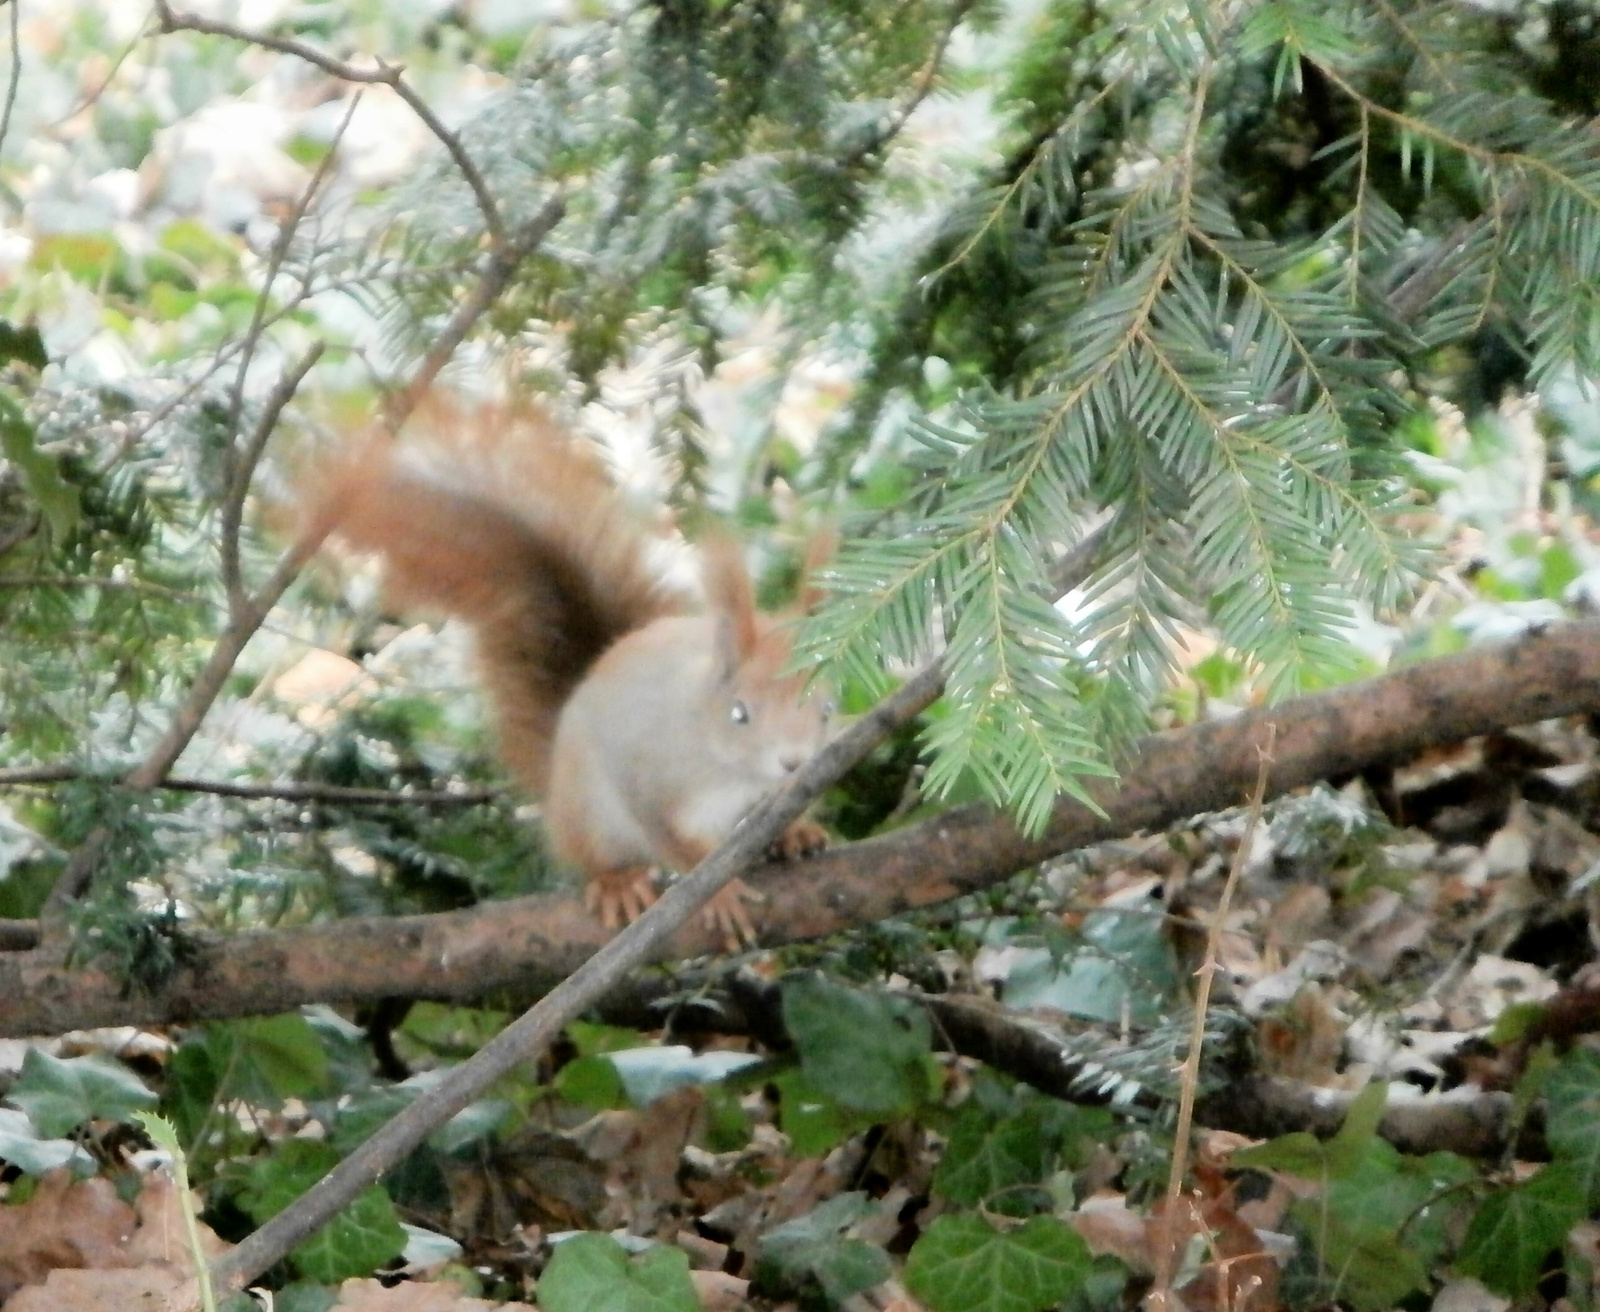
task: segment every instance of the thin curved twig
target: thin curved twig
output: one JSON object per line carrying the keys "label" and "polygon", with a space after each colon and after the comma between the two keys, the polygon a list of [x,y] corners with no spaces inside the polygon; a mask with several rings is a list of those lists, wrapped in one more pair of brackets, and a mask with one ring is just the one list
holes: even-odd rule
{"label": "thin curved twig", "polygon": [[378,59],[374,68],[362,68],[340,60],[304,42],[257,31],[172,8],[167,0],[154,0],[162,32],[185,30],[236,40],[297,57],[343,81],[360,84],[388,85],[446,150],[473,193],[493,245],[502,249],[509,241],[499,207],[482,173],[457,134],[449,129],[414,88],[404,78],[405,67]]}
{"label": "thin curved twig", "polygon": [[329,174],[361,98],[359,91],[352,99],[310,181],[281,225],[272,245],[262,283],[243,342],[230,396],[227,435],[229,462],[228,485],[222,506],[221,571],[230,609],[236,610],[244,603],[244,588],[241,574],[240,547],[244,505],[258,465],[282,409],[325,348],[321,342],[314,346],[275,388],[264,413],[241,450],[238,445],[247,379],[267,324],[272,289],[300,225]]}
{"label": "thin curved twig", "polygon": [[844,163],[853,163],[891,143],[903,130],[915,112],[932,92],[956,30],[975,4],[977,0],[956,0],[945,28],[929,57],[914,79],[911,91],[885,122],[869,139],[846,156]]}
{"label": "thin curved twig", "polygon": [[[402,805],[433,806],[474,806],[496,802],[504,795],[500,789],[485,787],[450,789],[426,789],[358,787],[306,782],[250,783],[169,775],[152,787],[159,790],[223,796],[245,800],[266,800],[363,806]],[[0,769],[0,788],[39,786],[99,777],[94,771],[64,763]]]}
{"label": "thin curved twig", "polygon": [[3,108],[0,112],[0,149],[2,149],[9,130],[20,82],[21,68],[19,0],[9,0],[10,17],[11,65],[10,77]]}

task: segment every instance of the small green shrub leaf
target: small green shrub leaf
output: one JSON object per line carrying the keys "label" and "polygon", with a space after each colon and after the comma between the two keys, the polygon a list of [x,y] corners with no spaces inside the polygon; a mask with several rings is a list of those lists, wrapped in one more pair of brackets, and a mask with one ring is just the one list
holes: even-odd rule
{"label": "small green shrub leaf", "polygon": [[831,1305],[836,1305],[853,1295],[887,1281],[893,1270],[885,1251],[862,1240],[845,1236],[849,1227],[874,1210],[866,1194],[855,1192],[838,1195],[801,1217],[780,1226],[760,1238],[754,1287],[768,1298],[805,1297],[814,1285]]}
{"label": "small green shrub leaf", "polygon": [[688,1258],[678,1249],[657,1246],[633,1260],[616,1240],[605,1234],[580,1234],[558,1245],[538,1285],[538,1303],[543,1312],[699,1312],[700,1306],[688,1274]]}
{"label": "small green shrub leaf", "polygon": [[1588,1049],[1574,1048],[1549,1075],[1545,1088],[1547,1104],[1546,1137],[1556,1160],[1568,1162],[1580,1172],[1585,1196],[1590,1205],[1600,1205],[1600,1054]]}
{"label": "small green shrub leaf", "polygon": [[927,1098],[929,1088],[926,1058],[931,1050],[928,1019],[917,1007],[901,999],[845,988],[811,972],[788,976],[781,985],[784,1024],[798,1047],[807,1081],[847,1109],[887,1116],[909,1111]]}
{"label": "small green shrub leaf", "polygon": [[937,1312],[1041,1312],[1068,1297],[1085,1281],[1093,1263],[1083,1238],[1053,1217],[1035,1217],[1016,1230],[998,1231],[976,1214],[960,1214],[938,1217],[912,1248],[906,1263],[905,1278],[909,1290]]}
{"label": "small green shrub leaf", "polygon": [[127,1122],[136,1110],[152,1107],[158,1099],[131,1070],[107,1056],[93,1055],[67,1059],[55,1058],[33,1047],[26,1052],[20,1076],[6,1097],[23,1110],[43,1136],[52,1137],[64,1136],[83,1123],[97,1119]]}
{"label": "small green shrub leaf", "polygon": [[[399,1254],[405,1247],[406,1237],[387,1192],[373,1184],[317,1233],[289,1254],[294,1267],[306,1278],[326,1285],[367,1274]],[[339,1154],[329,1145],[311,1140],[293,1139],[276,1145],[271,1155],[255,1164],[238,1201],[258,1225],[280,1212],[325,1175],[339,1161]]]}
{"label": "small green shrub leaf", "polygon": [[1572,1163],[1555,1162],[1527,1181],[1488,1195],[1473,1218],[1457,1264],[1463,1273],[1477,1278],[1494,1291],[1517,1299],[1533,1293],[1548,1256],[1561,1247],[1570,1228],[1588,1212],[1584,1173]]}

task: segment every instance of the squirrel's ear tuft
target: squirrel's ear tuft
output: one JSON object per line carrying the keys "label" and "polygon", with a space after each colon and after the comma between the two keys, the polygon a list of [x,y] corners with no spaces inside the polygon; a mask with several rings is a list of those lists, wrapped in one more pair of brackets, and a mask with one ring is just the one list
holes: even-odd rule
{"label": "squirrel's ear tuft", "polygon": [[739,546],[729,537],[714,533],[702,543],[703,581],[709,607],[718,620],[718,650],[728,674],[748,660],[757,647],[758,635],[753,587]]}

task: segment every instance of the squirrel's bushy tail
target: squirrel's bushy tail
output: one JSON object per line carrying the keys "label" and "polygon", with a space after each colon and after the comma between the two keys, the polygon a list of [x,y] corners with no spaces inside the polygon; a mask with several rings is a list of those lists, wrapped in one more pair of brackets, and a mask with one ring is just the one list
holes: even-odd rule
{"label": "squirrel's bushy tail", "polygon": [[496,705],[501,751],[508,765],[538,794],[547,787],[551,744],[559,711],[599,656],[623,636],[665,615],[692,610],[692,593],[671,583],[672,543],[665,524],[654,524],[635,510],[610,478],[596,450],[534,410],[487,407],[464,410],[435,399],[418,410],[400,441],[372,438],[322,472],[312,497],[315,521],[355,551],[382,554],[387,592],[397,606],[415,605],[461,618],[474,628],[486,686]]}

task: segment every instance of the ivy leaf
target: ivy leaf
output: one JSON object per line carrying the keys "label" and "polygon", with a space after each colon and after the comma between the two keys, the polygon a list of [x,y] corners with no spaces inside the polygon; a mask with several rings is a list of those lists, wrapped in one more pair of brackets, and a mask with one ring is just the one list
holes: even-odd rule
{"label": "ivy leaf", "polygon": [[623,1109],[629,1105],[626,1091],[618,1068],[603,1056],[579,1056],[563,1066],[553,1081],[554,1088],[562,1098],[576,1106],[595,1111]]}
{"label": "ivy leaf", "polygon": [[273,1303],[274,1312],[329,1312],[339,1301],[338,1293],[313,1282],[297,1281],[279,1290],[274,1296]]}
{"label": "ivy leaf", "polygon": [[1326,1145],[1309,1132],[1301,1131],[1287,1134],[1258,1145],[1233,1151],[1229,1158],[1231,1167],[1280,1172],[1312,1180],[1322,1178],[1327,1168]]}
{"label": "ivy leaf", "polygon": [[25,1113],[0,1107],[0,1160],[30,1175],[40,1175],[52,1169],[70,1165],[80,1175],[93,1174],[95,1167],[94,1161],[82,1147],[70,1139],[42,1137]]}
{"label": "ivy leaf", "polygon": [[1368,1158],[1370,1146],[1376,1141],[1378,1129],[1386,1106],[1387,1083],[1374,1081],[1365,1085],[1351,1102],[1339,1130],[1327,1143],[1327,1161],[1329,1174],[1335,1177],[1347,1176],[1361,1167]]}
{"label": "ivy leaf", "polygon": [[1162,1001],[1172,995],[1178,980],[1171,945],[1160,916],[1120,910],[1096,912],[1085,918],[1082,948],[1064,959],[1043,949],[1019,962],[1005,981],[1003,997],[1006,1004],[1021,1008],[1047,1007],[1086,1019],[1114,1023],[1153,1024],[1162,1016]]}
{"label": "ivy leaf", "polygon": [[1311,1180],[1345,1178],[1369,1166],[1371,1148],[1386,1105],[1387,1085],[1374,1081],[1364,1087],[1352,1101],[1339,1130],[1331,1139],[1324,1141],[1307,1132],[1294,1132],[1262,1144],[1233,1153],[1230,1160],[1234,1166],[1277,1171]]}
{"label": "ivy leaf", "polygon": [[327,1090],[328,1058],[322,1037],[305,1017],[294,1012],[281,1015],[231,1023],[226,1027],[236,1050],[230,1055],[236,1067],[234,1091],[252,1101],[278,1107],[287,1098],[307,1098]]}
{"label": "ivy leaf", "polygon": [[758,1246],[755,1285],[766,1297],[802,1297],[810,1284],[818,1285],[830,1305],[836,1306],[852,1295],[879,1285],[893,1273],[890,1261],[881,1248],[845,1234],[849,1227],[875,1210],[865,1193],[853,1192],[835,1196],[803,1216],[781,1225],[761,1237]]}
{"label": "ivy leaf", "polygon": [[25,1055],[21,1074],[6,1096],[23,1111],[42,1135],[56,1138],[91,1120],[129,1121],[134,1111],[153,1106],[158,1099],[131,1070],[110,1058],[94,1054],[70,1059],[58,1059],[32,1047]]}
{"label": "ivy leaf", "polygon": [[37,449],[35,429],[15,397],[0,390],[0,454],[15,465],[46,518],[57,541],[66,539],[82,516],[77,491],[63,479],[54,459]]}
{"label": "ivy leaf", "polygon": [[964,1109],[951,1133],[946,1151],[934,1181],[934,1189],[947,1199],[965,1206],[976,1206],[1003,1190],[1019,1185],[1036,1183],[1044,1179],[1053,1151],[1052,1138],[1034,1107],[996,1122],[980,1108],[971,1105]]}
{"label": "ivy leaf", "polygon": [[[325,1226],[290,1254],[293,1265],[308,1279],[329,1285],[367,1274],[399,1254],[405,1247],[406,1237],[387,1192],[373,1184]],[[339,1153],[326,1143],[295,1138],[277,1145],[270,1156],[253,1166],[247,1183],[238,1200],[258,1226],[285,1209],[339,1162]]]}
{"label": "ivy leaf", "polygon": [[907,1288],[936,1312],[1041,1312],[1071,1295],[1087,1279],[1093,1262],[1085,1241],[1055,1217],[1036,1217],[1017,1229],[1002,1233],[974,1214],[939,1216],[912,1248],[904,1268]]}
{"label": "ivy leaf", "polygon": [[17,325],[7,320],[0,320],[0,366],[16,361],[26,364],[35,369],[43,369],[50,362],[40,329],[34,324]]}
{"label": "ivy leaf", "polygon": [[1547,1103],[1546,1137],[1555,1159],[1569,1162],[1580,1172],[1586,1199],[1592,1205],[1600,1204],[1600,1054],[1588,1049],[1574,1048],[1549,1075],[1545,1090]]}
{"label": "ivy leaf", "polygon": [[633,1261],[619,1243],[609,1235],[587,1232],[558,1244],[538,1284],[538,1303],[543,1312],[700,1312],[700,1305],[689,1277],[687,1256],[677,1249],[656,1245]]}
{"label": "ivy leaf", "polygon": [[1358,1312],[1381,1312],[1430,1284],[1430,1268],[1448,1246],[1452,1220],[1465,1203],[1454,1187],[1475,1178],[1471,1164],[1450,1153],[1435,1153],[1422,1158],[1406,1156],[1369,1132],[1382,1101],[1374,1096],[1352,1111],[1350,1136],[1341,1147],[1334,1140],[1325,1145],[1328,1183],[1321,1197],[1298,1200],[1291,1209],[1300,1229],[1315,1242],[1323,1268],[1339,1273],[1339,1298]]}
{"label": "ivy leaf", "polygon": [[1492,1290],[1518,1299],[1534,1292],[1548,1256],[1562,1246],[1570,1228],[1588,1212],[1584,1172],[1572,1162],[1554,1162],[1527,1181],[1493,1193],[1483,1202],[1471,1223],[1457,1264],[1463,1273],[1477,1277]]}
{"label": "ivy leaf", "polygon": [[797,973],[782,982],[783,1020],[798,1049],[807,1081],[846,1108],[885,1116],[909,1111],[927,1098],[930,1087],[926,1060],[932,1048],[927,1017],[910,1003],[882,994],[871,994],[837,985],[814,973]]}
{"label": "ivy leaf", "polygon": [[803,1157],[822,1156],[861,1128],[859,1116],[851,1113],[826,1094],[815,1089],[807,1080],[803,1072],[792,1069],[781,1073],[773,1082],[779,1093],[779,1126],[789,1138],[794,1154]]}
{"label": "ivy leaf", "polygon": [[373,1185],[365,1190],[331,1221],[290,1253],[290,1260],[297,1270],[308,1279],[322,1284],[336,1284],[345,1280],[368,1275],[404,1250],[406,1233],[395,1212],[392,1201],[381,1186]]}

